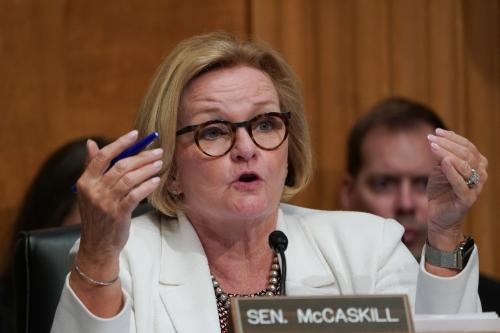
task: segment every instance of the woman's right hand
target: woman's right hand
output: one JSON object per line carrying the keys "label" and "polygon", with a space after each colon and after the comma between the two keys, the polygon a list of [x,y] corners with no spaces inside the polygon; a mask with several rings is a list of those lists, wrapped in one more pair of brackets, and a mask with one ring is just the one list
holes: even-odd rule
{"label": "woman's right hand", "polygon": [[162,167],[162,148],[147,150],[137,155],[120,160],[109,170],[110,161],[137,140],[137,131],[132,131],[101,149],[90,139],[87,144],[88,163],[84,172],[77,182],[78,202],[82,225],[80,245],[76,260],[80,269],[95,280],[108,281],[118,275],[118,258],[128,239],[132,212],[138,204],[142,200],[155,190],[159,183],[159,177],[156,176]]}

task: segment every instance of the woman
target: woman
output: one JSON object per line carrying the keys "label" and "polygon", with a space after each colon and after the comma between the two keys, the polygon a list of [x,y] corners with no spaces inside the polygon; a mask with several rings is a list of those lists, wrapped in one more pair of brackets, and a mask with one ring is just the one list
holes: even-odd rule
{"label": "woman", "polygon": [[[53,332],[226,332],[227,295],[246,295],[279,294],[279,263],[267,244],[270,231],[283,230],[289,237],[287,295],[374,293],[408,293],[418,312],[468,312],[480,310],[477,294],[477,257],[475,249],[464,269],[459,272],[422,262],[420,269],[401,241],[402,229],[395,221],[353,212],[323,212],[280,204],[304,187],[311,175],[311,156],[302,102],[294,75],[280,56],[265,46],[248,42],[238,42],[226,34],[216,33],[192,38],[181,43],[163,63],[145,98],[137,124],[141,136],[155,130],[160,131],[160,141],[153,149],[123,160],[105,173],[110,160],[136,141],[138,133],[133,131],[100,150],[90,141],[88,147],[90,164],[77,183],[82,221],[82,235],[75,261],[65,286],[54,322]],[[429,244],[441,250],[453,250],[463,239],[460,221],[477,197],[486,178],[486,161],[467,140],[451,132],[441,131],[430,140],[441,170],[437,176],[446,176],[444,184],[439,177],[430,179],[432,213],[429,217]],[[137,202],[148,196],[157,212],[131,221],[130,215]],[[465,181],[472,171],[464,159],[475,167],[482,179],[470,189]]]}

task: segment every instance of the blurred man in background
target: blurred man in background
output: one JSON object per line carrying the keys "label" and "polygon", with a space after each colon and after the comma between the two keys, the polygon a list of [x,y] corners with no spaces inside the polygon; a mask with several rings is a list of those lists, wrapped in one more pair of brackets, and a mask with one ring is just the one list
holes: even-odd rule
{"label": "blurred man in background", "polygon": [[[347,173],[342,182],[341,189],[341,202],[343,209],[368,212],[387,218],[393,218],[402,224],[405,229],[403,241],[418,261],[426,239],[427,229],[428,200],[426,190],[427,180],[436,163],[429,146],[427,135],[433,134],[436,128],[446,128],[442,120],[429,108],[419,103],[402,98],[389,98],[381,102],[356,122],[349,135],[347,154]],[[500,314],[500,284],[496,281],[481,275],[479,285],[479,293],[484,311],[495,311]]]}

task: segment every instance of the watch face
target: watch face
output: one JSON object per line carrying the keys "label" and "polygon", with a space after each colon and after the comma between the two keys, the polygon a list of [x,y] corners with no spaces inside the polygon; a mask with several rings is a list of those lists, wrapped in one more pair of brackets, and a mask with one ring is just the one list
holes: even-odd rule
{"label": "watch face", "polygon": [[474,241],[471,236],[467,236],[466,238],[459,248],[459,250],[462,255],[462,269],[466,264],[474,248]]}

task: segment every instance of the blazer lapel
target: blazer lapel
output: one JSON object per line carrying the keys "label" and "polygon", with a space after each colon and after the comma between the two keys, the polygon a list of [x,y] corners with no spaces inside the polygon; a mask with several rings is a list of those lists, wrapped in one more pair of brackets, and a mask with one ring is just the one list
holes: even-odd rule
{"label": "blazer lapel", "polygon": [[285,215],[281,209],[279,210],[277,229],[282,230],[287,236],[289,240],[286,252],[287,264],[287,294],[291,296],[296,295],[330,295],[339,294],[339,288],[333,272],[325,260],[313,239],[306,229],[302,228],[300,218],[293,215]]}
{"label": "blazer lapel", "polygon": [[176,222],[162,223],[161,229],[162,237],[161,265],[159,283],[160,296],[167,312],[177,332],[220,332],[216,303],[207,260],[202,246],[194,229],[184,215],[180,214]]}

